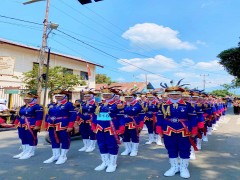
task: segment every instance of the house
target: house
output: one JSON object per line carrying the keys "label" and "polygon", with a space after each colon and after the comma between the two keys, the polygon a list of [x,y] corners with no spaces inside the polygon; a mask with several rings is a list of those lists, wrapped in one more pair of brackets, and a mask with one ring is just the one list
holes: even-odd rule
{"label": "house", "polygon": [[[153,85],[149,82],[145,83],[147,82],[123,82],[119,83],[110,83],[112,84],[108,86],[121,86],[118,88],[124,91],[129,90],[133,88],[138,88],[138,90],[137,91],[141,93],[146,92],[150,90],[153,90],[154,89]],[[105,84],[96,84],[96,89],[100,89],[101,87],[105,86],[105,87],[109,85]]]}
{"label": "house", "polygon": [[[8,94],[6,94],[6,89],[14,90],[21,89],[25,87],[24,83],[19,79],[14,78],[14,76],[21,77],[23,72],[26,72],[32,70],[34,64],[38,64],[39,52],[39,48],[22,44],[20,43],[14,42],[0,38],[0,98],[9,99]],[[91,88],[95,88],[95,79],[96,67],[100,67],[103,68],[103,66],[99,64],[94,63],[81,58],[55,52],[51,52],[50,57],[50,67],[61,66],[65,68],[68,72],[79,75],[85,80],[87,85]],[[71,95],[72,101],[77,100],[80,96],[80,91],[87,86],[80,85],[73,90]],[[12,106],[17,106],[21,105],[22,101],[18,98],[19,96],[16,90],[15,93],[8,93],[12,96]],[[88,78],[88,70],[87,66],[89,67],[92,75]],[[5,93],[3,92],[5,87]]]}

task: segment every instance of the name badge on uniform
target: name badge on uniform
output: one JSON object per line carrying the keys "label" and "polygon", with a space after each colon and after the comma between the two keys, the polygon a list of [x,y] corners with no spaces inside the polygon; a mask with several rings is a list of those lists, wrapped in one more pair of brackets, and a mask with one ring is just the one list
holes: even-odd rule
{"label": "name badge on uniform", "polygon": [[100,112],[97,116],[97,120],[104,121],[110,121],[111,119],[111,118],[108,112]]}

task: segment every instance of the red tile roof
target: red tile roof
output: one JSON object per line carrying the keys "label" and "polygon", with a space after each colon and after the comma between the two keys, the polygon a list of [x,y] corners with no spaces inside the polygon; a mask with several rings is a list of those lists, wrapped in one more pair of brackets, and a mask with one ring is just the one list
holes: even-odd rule
{"label": "red tile roof", "polygon": [[[152,86],[151,83],[149,83],[146,85],[146,82],[126,82],[122,83],[122,82],[120,83],[111,83],[110,87],[111,86],[121,86],[120,89],[124,91],[127,90],[131,89],[135,87],[139,88],[138,91],[139,92],[141,92],[147,88],[145,87],[150,85],[151,86]],[[100,89],[100,87],[106,86],[105,87],[109,85],[105,84],[96,84],[95,90],[96,89]]]}

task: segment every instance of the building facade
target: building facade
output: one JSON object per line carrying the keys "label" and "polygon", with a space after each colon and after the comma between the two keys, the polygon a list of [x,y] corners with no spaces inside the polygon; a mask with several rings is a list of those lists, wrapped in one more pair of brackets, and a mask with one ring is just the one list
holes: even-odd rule
{"label": "building facade", "polygon": [[[21,80],[22,74],[23,72],[32,71],[34,64],[38,64],[39,56],[39,48],[34,47],[10,41],[4,39],[0,39],[0,99],[4,99],[4,98],[9,100],[9,95],[7,94],[5,89],[14,88],[24,89],[25,85]],[[80,91],[88,86],[90,88],[95,88],[95,77],[96,67],[104,67],[100,65],[80,58],[67,55],[59,53],[51,52],[50,59],[50,67],[60,66],[64,67],[67,71],[77,75],[83,80],[86,81],[85,85],[75,87],[73,91],[72,90],[71,100],[74,101],[80,97]],[[21,105],[22,101],[17,98],[20,95],[16,94],[12,94],[13,98],[12,106],[17,106]],[[89,69],[91,73],[91,76],[88,76]]]}

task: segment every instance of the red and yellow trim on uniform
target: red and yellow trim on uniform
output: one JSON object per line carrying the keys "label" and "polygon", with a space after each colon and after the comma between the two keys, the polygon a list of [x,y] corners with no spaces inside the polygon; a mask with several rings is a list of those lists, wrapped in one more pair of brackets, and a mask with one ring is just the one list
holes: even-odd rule
{"label": "red and yellow trim on uniform", "polygon": [[91,127],[92,121],[92,120],[90,119],[85,122],[88,123]]}
{"label": "red and yellow trim on uniform", "polygon": [[75,122],[79,125],[80,125],[85,121],[81,118]]}
{"label": "red and yellow trim on uniform", "polygon": [[128,129],[135,129],[136,127],[134,124],[134,122],[130,122],[128,123],[127,123],[124,125],[128,127]]}
{"label": "red and yellow trim on uniform", "polygon": [[60,123],[53,124],[49,124],[48,129],[51,127],[55,128],[57,132],[58,131],[59,131],[67,129],[66,125],[65,127],[62,127],[62,122],[58,122]]}
{"label": "red and yellow trim on uniform", "polygon": [[108,132],[109,130],[110,135],[114,135],[113,129],[110,127],[106,127],[108,128],[104,128],[104,132]]}
{"label": "red and yellow trim on uniform", "polygon": [[153,118],[150,118],[146,116],[144,118],[144,122],[149,121],[153,121]]}
{"label": "red and yellow trim on uniform", "polygon": [[162,132],[164,133],[162,134],[169,136],[171,136],[171,133],[178,133],[176,134],[181,133],[182,133],[182,137],[186,137],[190,136],[190,133],[185,130],[185,128],[180,128],[182,129],[177,130],[169,126],[167,126],[167,130]]}
{"label": "red and yellow trim on uniform", "polygon": [[97,133],[99,131],[103,131],[103,129],[98,123],[96,126],[95,133]]}
{"label": "red and yellow trim on uniform", "polygon": [[35,126],[39,126],[39,128],[42,124],[42,120],[36,120]]}

